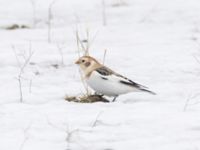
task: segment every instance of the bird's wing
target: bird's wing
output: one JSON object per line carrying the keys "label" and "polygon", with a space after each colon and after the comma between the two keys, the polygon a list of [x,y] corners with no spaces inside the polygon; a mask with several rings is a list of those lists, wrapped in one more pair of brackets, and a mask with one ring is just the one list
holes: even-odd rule
{"label": "bird's wing", "polygon": [[117,82],[117,79],[119,83],[120,81],[120,83],[135,87],[136,88],[148,88],[144,86],[134,82],[131,80],[113,71],[109,68],[104,66],[101,67],[96,69],[96,70],[101,76],[105,76],[106,79],[106,77],[108,78],[109,76],[116,79]]}
{"label": "bird's wing", "polygon": [[104,66],[101,66],[101,67],[94,70],[97,71],[101,77],[102,79],[107,80],[114,80],[116,82],[120,82],[122,84],[127,85],[142,91],[148,92],[152,94],[156,94],[153,92],[148,90],[148,87],[144,86],[133,81],[113,71],[109,68]]}
{"label": "bird's wing", "polygon": [[104,76],[108,76],[114,74],[114,71],[113,71],[107,67],[103,66],[100,67],[96,69],[95,69],[100,75]]}
{"label": "bird's wing", "polygon": [[115,75],[121,77],[120,81],[119,82],[126,85],[130,86],[134,88],[136,88],[141,91],[150,93],[151,94],[155,95],[157,94],[153,92],[149,90],[148,91],[148,87],[142,85],[132,81],[132,80],[129,79],[119,74],[117,74]]}
{"label": "bird's wing", "polygon": [[121,80],[120,81],[121,83],[132,86],[138,88],[145,88],[146,90],[147,87],[137,83],[131,80],[126,77],[123,76],[119,74],[114,74],[119,77],[120,77]]}

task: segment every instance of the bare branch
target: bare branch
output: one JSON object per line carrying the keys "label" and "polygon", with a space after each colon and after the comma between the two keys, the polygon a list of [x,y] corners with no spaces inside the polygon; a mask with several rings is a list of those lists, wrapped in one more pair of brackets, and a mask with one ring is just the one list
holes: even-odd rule
{"label": "bare branch", "polygon": [[[23,98],[22,83],[22,78],[23,80],[22,74],[23,74],[26,67],[30,61],[30,60],[34,53],[32,50],[32,46],[30,41],[29,46],[29,51],[28,58],[25,54],[25,51],[23,55],[23,56],[25,60],[24,60],[23,64],[20,65],[19,68],[20,66],[18,77],[17,77],[19,88],[20,98],[20,102],[23,102]],[[19,62],[19,57],[18,57],[16,52],[15,50],[15,46],[12,46],[16,59],[18,62],[19,64],[20,60]]]}

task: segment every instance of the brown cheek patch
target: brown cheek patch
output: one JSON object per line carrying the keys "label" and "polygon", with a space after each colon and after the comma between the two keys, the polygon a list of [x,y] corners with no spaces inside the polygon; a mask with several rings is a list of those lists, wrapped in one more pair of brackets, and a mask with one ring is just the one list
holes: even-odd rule
{"label": "brown cheek patch", "polygon": [[91,63],[90,62],[86,62],[84,65],[87,67],[90,66]]}

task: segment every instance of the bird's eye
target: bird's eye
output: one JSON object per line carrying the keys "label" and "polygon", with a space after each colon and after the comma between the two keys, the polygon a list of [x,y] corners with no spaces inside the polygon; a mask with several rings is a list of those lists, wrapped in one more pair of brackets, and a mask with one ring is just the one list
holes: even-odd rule
{"label": "bird's eye", "polygon": [[84,60],[80,61],[83,63],[86,61]]}

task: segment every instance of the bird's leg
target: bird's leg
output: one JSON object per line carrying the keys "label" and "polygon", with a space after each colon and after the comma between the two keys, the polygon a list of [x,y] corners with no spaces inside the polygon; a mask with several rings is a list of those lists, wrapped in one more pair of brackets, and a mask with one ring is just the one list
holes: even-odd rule
{"label": "bird's leg", "polygon": [[115,96],[112,101],[112,102],[116,102],[115,101],[118,96]]}
{"label": "bird's leg", "polygon": [[99,95],[95,90],[94,95]]}

